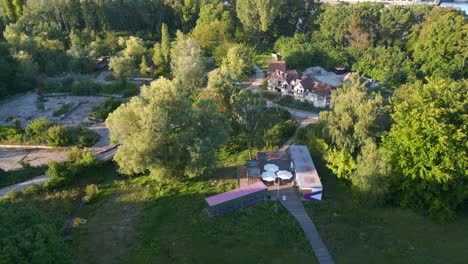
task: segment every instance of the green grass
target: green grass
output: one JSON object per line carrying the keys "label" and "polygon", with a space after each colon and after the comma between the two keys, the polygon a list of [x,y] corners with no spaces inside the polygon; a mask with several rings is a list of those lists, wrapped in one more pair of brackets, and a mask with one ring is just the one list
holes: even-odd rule
{"label": "green grass", "polygon": [[257,66],[264,71],[267,71],[268,67],[268,62],[274,59],[273,58],[271,55],[271,53],[262,53],[264,54],[260,54],[256,56],[255,55],[254,61]]}
{"label": "green grass", "polygon": [[319,153],[313,153],[314,160],[324,188],[323,201],[316,203],[303,203],[314,221],[323,239],[337,263],[465,263],[468,258],[468,253],[466,245],[468,245],[468,212],[463,212],[455,222],[446,224],[437,224],[428,218],[419,215],[408,209],[389,206],[378,208],[371,208],[360,206],[350,199],[347,192],[348,188],[338,180],[319,158]]}
{"label": "green grass", "polygon": [[313,253],[297,222],[284,208],[273,202],[262,202],[216,218],[208,218],[203,211],[205,204],[205,197],[235,188],[235,168],[222,168],[216,172],[214,177],[190,180],[168,184],[157,183],[148,176],[139,177],[133,180],[116,182],[107,186],[110,194],[96,203],[85,205],[80,213],[80,217],[87,219],[87,224],[78,227],[73,234],[73,251],[76,263],[240,263],[316,263]]}
{"label": "green grass", "polygon": [[46,166],[42,166],[40,167],[27,167],[19,170],[15,170],[7,171],[0,170],[0,188],[21,182],[34,177],[39,176],[45,173],[46,169]]}

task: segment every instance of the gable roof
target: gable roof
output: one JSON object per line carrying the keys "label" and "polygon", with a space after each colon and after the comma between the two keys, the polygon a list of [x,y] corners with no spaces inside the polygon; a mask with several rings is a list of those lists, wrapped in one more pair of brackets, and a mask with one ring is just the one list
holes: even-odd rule
{"label": "gable roof", "polygon": [[328,84],[314,81],[312,77],[307,76],[303,76],[297,83],[297,85],[299,84],[306,90],[311,93],[312,93],[323,96],[327,96],[331,95],[331,89],[332,87]]}
{"label": "gable roof", "polygon": [[284,72],[286,71],[286,62],[284,61],[269,61],[268,66],[268,74],[269,76],[277,70]]}

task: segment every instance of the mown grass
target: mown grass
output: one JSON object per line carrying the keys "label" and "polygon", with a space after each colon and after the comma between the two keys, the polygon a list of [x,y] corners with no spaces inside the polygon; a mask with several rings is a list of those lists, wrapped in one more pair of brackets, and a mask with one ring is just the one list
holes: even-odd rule
{"label": "mown grass", "polygon": [[42,166],[40,167],[27,167],[19,170],[15,170],[7,171],[0,170],[0,188],[21,182],[33,177],[39,176],[45,173],[46,169],[46,166]]}
{"label": "mown grass", "polygon": [[241,263],[316,263],[315,258],[296,220],[280,205],[273,202],[262,202],[216,218],[209,218],[204,214],[205,197],[235,188],[235,168],[222,168],[216,172],[214,177],[208,177],[167,184],[158,183],[146,175],[126,182],[117,182],[107,187],[112,190],[112,194],[98,202],[84,206],[79,216],[87,219],[87,223],[76,229],[73,235],[73,251],[76,263]]}
{"label": "mown grass", "polygon": [[337,263],[465,263],[468,258],[467,248],[468,242],[468,212],[462,212],[455,222],[446,224],[438,224],[427,218],[407,209],[390,206],[386,206],[378,208],[372,208],[361,206],[350,199],[348,193],[348,187],[341,183],[320,158],[320,153],[312,153],[316,166],[324,187],[323,201],[316,203],[304,202],[306,209],[312,218],[331,253]]}

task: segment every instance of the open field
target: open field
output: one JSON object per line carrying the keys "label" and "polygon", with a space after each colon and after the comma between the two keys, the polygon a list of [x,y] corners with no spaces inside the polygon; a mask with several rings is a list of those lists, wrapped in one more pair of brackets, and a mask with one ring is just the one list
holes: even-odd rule
{"label": "open field", "polygon": [[464,210],[453,223],[439,224],[408,209],[386,206],[379,208],[367,208],[353,202],[349,197],[344,186],[319,158],[320,153],[313,153],[314,161],[324,187],[323,201],[316,203],[304,202],[306,210],[312,218],[329,250],[337,263],[465,263],[468,258],[468,253],[466,245],[468,245],[468,211]]}
{"label": "open field", "polygon": [[[12,125],[13,118],[18,118],[21,122],[21,126],[26,126],[34,120],[43,117],[65,125],[77,125],[86,120],[92,107],[97,105],[106,98],[105,97],[97,96],[70,96],[50,97],[44,98],[44,110],[41,110],[36,107],[36,103],[38,99],[38,94],[31,92],[20,95],[0,101],[0,125]],[[54,117],[54,113],[64,104],[76,105],[79,102],[79,106],[71,111],[65,118],[61,119],[57,117]]]}
{"label": "open field", "polygon": [[[235,174],[235,168],[226,168],[218,171],[214,179],[190,180],[169,185],[156,183],[148,177],[144,176],[127,183],[116,183],[110,187],[112,194],[95,204],[85,205],[79,216],[88,219],[88,223],[76,229],[73,235],[73,252],[77,263],[250,263],[316,263],[315,257],[297,222],[279,203],[269,202],[262,202],[216,218],[208,218],[203,211],[205,197],[234,188],[236,182],[232,178]],[[226,174],[229,179],[222,179]]]}

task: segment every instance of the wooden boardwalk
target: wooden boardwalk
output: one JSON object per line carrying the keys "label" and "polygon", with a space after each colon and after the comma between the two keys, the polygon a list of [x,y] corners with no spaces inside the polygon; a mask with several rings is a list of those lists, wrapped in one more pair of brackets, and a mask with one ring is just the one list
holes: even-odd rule
{"label": "wooden boardwalk", "polygon": [[317,258],[321,264],[334,264],[334,261],[329,252],[326,246],[322,240],[314,224],[305,209],[300,199],[292,187],[288,196],[286,201],[281,201],[285,208],[297,219],[301,226]]}

